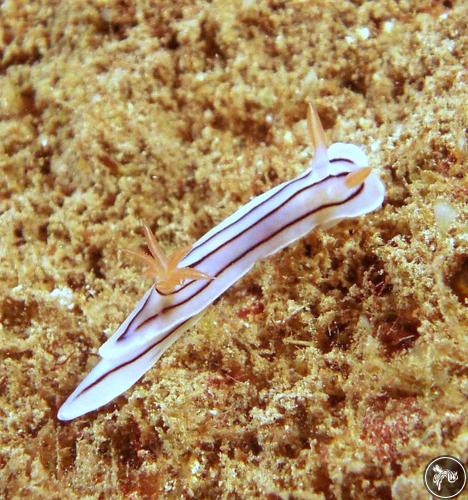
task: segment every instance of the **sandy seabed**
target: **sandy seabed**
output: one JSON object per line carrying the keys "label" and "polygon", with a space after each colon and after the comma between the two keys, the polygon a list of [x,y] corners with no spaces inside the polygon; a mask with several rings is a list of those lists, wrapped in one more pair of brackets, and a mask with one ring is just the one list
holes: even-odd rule
{"label": "sandy seabed", "polygon": [[[466,133],[468,118],[466,103],[467,4],[462,1],[212,1],[4,1],[0,6],[0,460],[0,493],[3,498],[123,498],[412,499],[427,498],[422,478],[425,465],[437,455],[451,454],[467,462],[467,295],[468,283]],[[388,188],[383,208],[365,217],[342,223],[328,231],[316,231],[287,249],[263,261],[210,308],[197,326],[183,336],[139,383],[108,406],[65,425],[56,419],[57,408],[97,361],[97,349],[129,313],[149,285],[138,266],[118,250],[143,244],[142,224],[149,223],[166,251],[191,243],[249,199],[302,171],[311,157],[305,122],[307,102],[314,102],[330,140],[361,144]]]}

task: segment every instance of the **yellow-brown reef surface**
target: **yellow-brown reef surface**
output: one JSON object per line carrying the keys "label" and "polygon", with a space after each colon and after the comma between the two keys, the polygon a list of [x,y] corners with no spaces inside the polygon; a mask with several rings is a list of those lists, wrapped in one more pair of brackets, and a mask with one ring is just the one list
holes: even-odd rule
{"label": "yellow-brown reef surface", "polygon": [[[468,460],[466,313],[468,283],[466,141],[467,113],[466,102],[467,4],[461,0],[293,1],[33,1],[4,0],[0,5],[0,492],[2,498],[323,498],[426,498],[421,474],[430,458],[447,453]],[[330,140],[362,144],[388,188],[383,209],[310,236],[261,263],[209,308],[200,323],[177,342],[139,383],[107,407],[65,425],[56,419],[57,408],[97,361],[97,349],[129,313],[149,285],[134,262],[119,250],[143,244],[143,223],[149,223],[166,252],[192,242],[250,198],[302,172],[310,158],[305,119],[308,101],[316,106]]]}

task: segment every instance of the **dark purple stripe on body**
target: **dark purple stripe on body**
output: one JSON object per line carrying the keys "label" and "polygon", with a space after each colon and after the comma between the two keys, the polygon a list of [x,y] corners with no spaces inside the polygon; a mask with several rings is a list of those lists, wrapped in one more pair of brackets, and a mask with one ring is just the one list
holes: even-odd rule
{"label": "dark purple stripe on body", "polygon": [[[135,313],[133,317],[122,334],[117,340],[118,341],[122,339],[126,334],[131,327],[133,323],[136,319],[138,315],[146,306],[148,302],[151,297],[152,291],[148,294],[147,298],[142,305]],[[140,326],[141,325],[136,325],[135,330]]]}
{"label": "dark purple stripe on body", "polygon": [[336,158],[329,160],[330,163],[341,162],[346,162],[352,164],[354,164],[355,163],[351,160],[344,158]]}

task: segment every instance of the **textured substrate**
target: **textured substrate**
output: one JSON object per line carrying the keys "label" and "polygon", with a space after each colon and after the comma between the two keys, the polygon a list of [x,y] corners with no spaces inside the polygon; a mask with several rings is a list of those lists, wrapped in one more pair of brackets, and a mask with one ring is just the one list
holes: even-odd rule
{"label": "textured substrate", "polygon": [[[463,1],[215,1],[211,2],[47,1],[21,2],[6,0],[0,6],[0,490],[5,498],[220,498],[424,498],[422,472],[429,459],[446,452],[467,461],[466,398],[466,300],[468,285],[465,128],[467,124],[466,91],[463,87],[467,8]],[[149,284],[138,266],[118,250],[143,244],[142,224],[149,222],[166,251],[190,243],[253,196],[301,172],[311,157],[305,131],[306,103],[315,103],[330,139],[362,144],[388,188],[384,208],[368,216],[311,235],[258,265],[220,299],[136,386],[105,408],[65,425],[56,420],[57,408],[97,361],[96,350],[130,312]]]}

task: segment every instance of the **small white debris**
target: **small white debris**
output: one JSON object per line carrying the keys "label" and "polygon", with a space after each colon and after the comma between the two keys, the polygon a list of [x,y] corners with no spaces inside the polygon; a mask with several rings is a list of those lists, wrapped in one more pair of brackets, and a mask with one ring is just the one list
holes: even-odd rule
{"label": "small white debris", "polygon": [[200,36],[201,29],[199,19],[195,18],[190,19],[186,19],[177,23],[177,29],[178,33],[177,38],[179,42],[184,43],[194,43]]}
{"label": "small white debris", "polygon": [[192,466],[191,470],[192,474],[196,474],[200,469],[201,467],[200,463],[196,460],[195,460]]}
{"label": "small white debris", "polygon": [[293,143],[293,135],[291,131],[288,131],[284,134],[283,138],[286,143],[291,144]]}
{"label": "small white debris", "polygon": [[355,40],[353,36],[349,35],[345,36],[345,39],[348,44],[353,44]]}
{"label": "small white debris", "polygon": [[45,148],[48,146],[49,142],[48,137],[43,134],[42,133],[39,137],[39,142],[42,147]]}
{"label": "small white debris", "polygon": [[308,147],[306,147],[299,152],[298,157],[301,159],[310,159],[311,153],[310,148]]}
{"label": "small white debris", "polygon": [[448,18],[448,14],[449,13],[446,12],[442,13],[439,17],[439,19],[444,20],[446,20]]}
{"label": "small white debris", "polygon": [[388,20],[390,21],[385,21],[383,24],[384,30],[387,34],[388,33],[392,32],[395,22],[392,20]]}
{"label": "small white debris", "polygon": [[304,79],[304,84],[308,86],[316,82],[318,78],[317,75],[317,73],[313,70],[315,69],[310,69]]}
{"label": "small white debris", "polygon": [[434,210],[435,220],[439,228],[442,233],[446,233],[450,227],[452,223],[457,219],[458,214],[455,208],[447,202],[442,200],[437,200],[434,205]]}
{"label": "small white debris", "polygon": [[380,150],[380,141],[378,140],[376,140],[371,143],[370,148],[372,152],[376,152]]}
{"label": "small white debris", "polygon": [[50,293],[50,297],[58,299],[59,305],[65,306],[69,309],[72,309],[74,305],[73,300],[74,295],[71,289],[64,287],[66,288],[56,288]]}
{"label": "small white debris", "polygon": [[211,409],[213,410],[210,410],[207,412],[211,414],[209,415],[216,416],[218,413],[219,412],[215,409]]}
{"label": "small white debris", "polygon": [[281,34],[279,35],[277,35],[275,39],[275,45],[278,50],[281,50],[285,48],[285,39],[283,35]]}
{"label": "small white debris", "polygon": [[1,9],[7,11],[13,12],[15,8],[15,2],[12,0],[5,0],[0,6]]}
{"label": "small white debris", "polygon": [[267,114],[265,119],[266,123],[271,124],[273,123],[273,116],[271,114]]}
{"label": "small white debris", "polygon": [[455,46],[455,41],[450,39],[444,39],[444,44],[448,50],[450,52],[452,52],[454,50]]}
{"label": "small white debris", "polygon": [[255,0],[243,0],[242,7],[245,9],[249,9],[254,6],[255,6]]}
{"label": "small white debris", "polygon": [[112,10],[108,8],[103,8],[101,11],[101,19],[107,23],[111,23],[113,19]]}
{"label": "small white debris", "polygon": [[356,31],[357,35],[363,40],[367,40],[370,36],[370,32],[369,28],[365,27],[361,27],[363,28],[358,28]]}
{"label": "small white debris", "polygon": [[395,130],[393,134],[392,133],[392,137],[394,140],[398,140],[403,130],[403,125],[399,123],[397,123],[395,127]]}
{"label": "small white debris", "polygon": [[164,486],[164,491],[167,492],[172,491],[174,488],[175,481],[174,480],[170,480],[166,482]]}
{"label": "small white debris", "polygon": [[114,88],[118,88],[123,80],[124,80],[126,76],[125,71],[121,68],[116,68],[108,74],[108,78],[107,82],[110,86]]}

